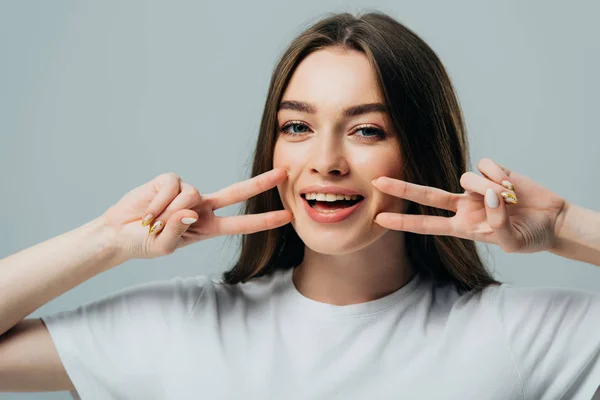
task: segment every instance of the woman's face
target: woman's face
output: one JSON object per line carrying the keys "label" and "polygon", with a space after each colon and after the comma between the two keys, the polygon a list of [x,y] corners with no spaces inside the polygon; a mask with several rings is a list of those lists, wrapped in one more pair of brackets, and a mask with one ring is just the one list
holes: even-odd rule
{"label": "woman's face", "polygon": [[[388,231],[373,222],[376,215],[381,211],[402,212],[405,205],[403,200],[378,192],[371,181],[381,176],[403,178],[398,142],[389,117],[383,109],[383,98],[378,88],[376,75],[364,53],[332,47],[309,54],[297,67],[284,93],[277,116],[278,136],[274,151],[274,166],[289,170],[289,178],[277,187],[284,207],[294,214],[293,226],[304,243],[312,250],[326,254],[346,254],[360,249],[374,242]],[[357,200],[328,202],[321,195],[315,200],[305,200],[306,192],[322,194],[333,194],[354,193],[363,197],[351,210],[348,206]]]}

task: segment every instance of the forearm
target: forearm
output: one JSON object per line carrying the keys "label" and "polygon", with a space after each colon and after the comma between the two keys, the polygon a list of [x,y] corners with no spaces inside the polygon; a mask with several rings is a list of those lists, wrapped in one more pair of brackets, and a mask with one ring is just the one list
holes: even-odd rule
{"label": "forearm", "polygon": [[550,252],[564,257],[600,266],[600,213],[577,206],[568,202],[560,218],[557,222],[557,228],[555,233],[556,241],[554,246]]}
{"label": "forearm", "polygon": [[28,315],[43,305],[67,291],[98,274],[126,261],[114,245],[113,233],[103,223],[102,218],[97,218],[82,226],[4,258],[0,262],[0,335],[7,331]]}

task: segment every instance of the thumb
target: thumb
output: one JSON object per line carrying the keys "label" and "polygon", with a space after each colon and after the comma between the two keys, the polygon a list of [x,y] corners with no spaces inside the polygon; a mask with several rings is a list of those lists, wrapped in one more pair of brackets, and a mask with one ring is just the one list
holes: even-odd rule
{"label": "thumb", "polygon": [[517,251],[519,247],[516,233],[510,222],[506,204],[501,196],[492,189],[488,188],[485,195],[485,206],[488,224],[496,237],[499,245],[504,251],[509,253]]}
{"label": "thumb", "polygon": [[198,217],[196,212],[189,210],[180,210],[172,215],[167,221],[163,230],[157,239],[157,242],[161,242],[160,247],[173,251],[177,248],[181,247],[182,241],[182,235],[187,231],[191,224],[197,221]]}

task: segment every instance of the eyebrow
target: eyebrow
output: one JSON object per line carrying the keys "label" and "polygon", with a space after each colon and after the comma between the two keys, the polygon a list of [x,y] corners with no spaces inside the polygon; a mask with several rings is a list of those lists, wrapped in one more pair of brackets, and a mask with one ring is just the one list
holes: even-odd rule
{"label": "eyebrow", "polygon": [[[387,113],[387,109],[383,103],[368,103],[352,106],[344,109],[342,114],[346,117],[350,117],[375,112],[380,112]],[[282,101],[279,106],[278,110],[292,110],[312,114],[316,114],[316,107],[308,103],[300,101]]]}

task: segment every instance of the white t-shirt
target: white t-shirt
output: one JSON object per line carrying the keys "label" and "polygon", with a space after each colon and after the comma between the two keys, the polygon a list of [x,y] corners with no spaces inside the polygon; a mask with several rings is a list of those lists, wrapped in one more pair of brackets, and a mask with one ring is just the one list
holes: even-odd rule
{"label": "white t-shirt", "polygon": [[240,399],[406,399],[590,400],[600,383],[600,293],[558,288],[520,288],[505,284],[459,295],[453,287],[434,288],[431,282],[417,275],[403,287],[385,297],[365,303],[339,306],[318,302],[303,296],[293,285],[291,268],[244,283],[231,286],[206,276],[187,277],[141,284],[118,291],[100,300],[43,318],[76,390],[71,393],[75,399]]}

